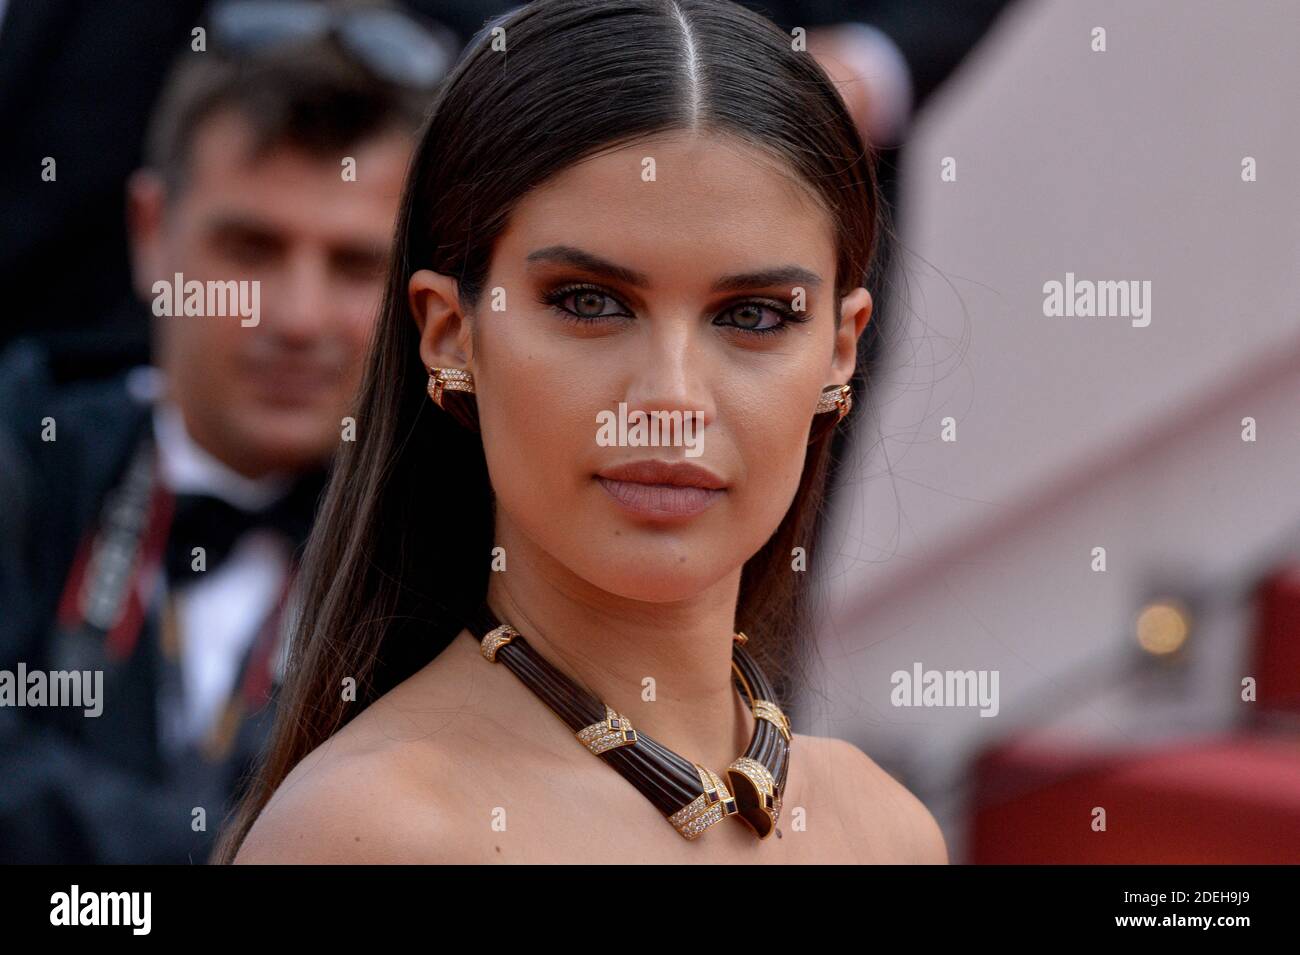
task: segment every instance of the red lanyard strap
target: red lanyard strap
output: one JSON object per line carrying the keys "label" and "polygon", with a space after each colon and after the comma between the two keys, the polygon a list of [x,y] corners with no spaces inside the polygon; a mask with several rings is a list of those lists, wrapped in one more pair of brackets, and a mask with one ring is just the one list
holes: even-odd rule
{"label": "red lanyard strap", "polygon": [[147,430],[131,459],[122,480],[106,496],[96,525],[83,537],[60,600],[57,623],[66,631],[89,629],[103,634],[107,654],[114,659],[126,659],[134,651],[146,614],[142,586],[161,566],[174,508],[172,496],[160,479],[156,448]]}

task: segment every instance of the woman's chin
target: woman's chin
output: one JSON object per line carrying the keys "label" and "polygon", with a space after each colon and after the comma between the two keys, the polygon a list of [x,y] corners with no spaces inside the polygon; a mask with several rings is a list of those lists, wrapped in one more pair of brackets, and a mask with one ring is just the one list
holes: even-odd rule
{"label": "woman's chin", "polygon": [[702,565],[693,566],[690,560],[669,559],[665,560],[643,559],[620,557],[603,562],[595,574],[587,577],[588,581],[602,590],[625,599],[648,603],[669,603],[696,598],[717,581],[717,575],[711,567],[708,573]]}

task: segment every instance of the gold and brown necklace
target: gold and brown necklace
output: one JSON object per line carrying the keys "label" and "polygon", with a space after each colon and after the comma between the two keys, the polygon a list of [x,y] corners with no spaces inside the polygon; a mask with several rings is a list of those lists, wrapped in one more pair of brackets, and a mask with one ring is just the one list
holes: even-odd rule
{"label": "gold and brown necklace", "polygon": [[776,701],[770,684],[745,647],[746,634],[735,633],[732,645],[732,673],[756,721],[747,750],[727,767],[725,780],[707,767],[684,758],[633,727],[631,721],[565,675],[543,658],[514,627],[502,623],[485,604],[467,627],[479,639],[481,653],[488,661],[504,664],[566,724],[580,742],[631,782],[667,819],[682,837],[691,840],[730,815],[744,822],[762,840],[776,828],[789,765],[790,723]]}

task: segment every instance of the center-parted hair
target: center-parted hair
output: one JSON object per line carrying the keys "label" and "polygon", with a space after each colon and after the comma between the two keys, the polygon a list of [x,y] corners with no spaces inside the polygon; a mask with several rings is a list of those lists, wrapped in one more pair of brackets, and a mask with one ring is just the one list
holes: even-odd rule
{"label": "center-parted hair", "polygon": [[[454,639],[486,596],[493,538],[492,494],[482,443],[471,411],[459,416],[439,410],[429,399],[407,292],[410,274],[425,268],[458,278],[463,308],[473,312],[483,292],[494,244],[518,202],[535,187],[584,158],[673,130],[728,133],[765,152],[812,195],[831,219],[836,257],[834,320],[838,325],[841,296],[866,283],[879,232],[879,203],[873,158],[830,81],[812,57],[769,20],[729,0],[536,0],[501,21],[505,50],[493,49],[494,32],[481,35],[448,78],[424,127],[405,183],[387,286],[356,409],[356,441],[343,443],[305,557],[301,577],[303,610],[294,630],[270,745],[222,836],[213,861],[229,862],[274,790],[299,761],[374,701],[427,664]],[[772,537],[743,569],[736,625],[782,695],[788,695],[807,620],[807,573],[792,570],[793,547],[814,555],[831,451],[831,432],[819,427],[810,443],[797,496]],[[357,681],[357,701],[342,699],[344,679]],[[472,397],[452,394],[447,402],[473,402]]]}

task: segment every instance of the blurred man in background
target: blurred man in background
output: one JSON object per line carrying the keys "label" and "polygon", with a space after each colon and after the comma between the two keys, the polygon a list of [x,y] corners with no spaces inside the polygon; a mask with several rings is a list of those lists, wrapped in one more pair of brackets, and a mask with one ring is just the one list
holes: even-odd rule
{"label": "blurred man in background", "polygon": [[[380,297],[402,183],[417,130],[444,68],[432,65],[438,43],[419,23],[372,4],[343,20],[292,17],[271,22],[236,3],[210,22],[205,47],[184,52],[154,114],[146,147],[147,164],[129,182],[130,248],[142,322],[152,322],[153,365],[116,377],[63,384],[51,374],[43,347],[21,339],[0,359],[0,493],[8,508],[0,522],[0,668],[26,703],[0,708],[0,862],[204,862],[222,815],[268,731],[294,561],[310,525],[329,457],[348,433],[346,418]],[[51,705],[34,688],[57,673],[103,673],[97,701],[74,707]],[[103,305],[93,284],[84,284],[75,247],[57,295],[75,298],[88,313]]]}

